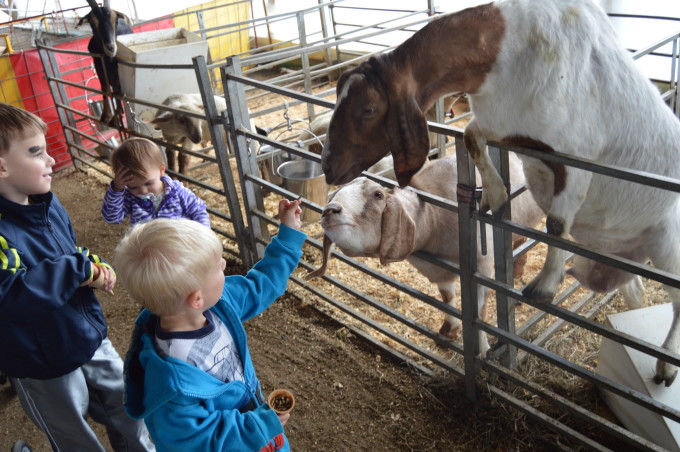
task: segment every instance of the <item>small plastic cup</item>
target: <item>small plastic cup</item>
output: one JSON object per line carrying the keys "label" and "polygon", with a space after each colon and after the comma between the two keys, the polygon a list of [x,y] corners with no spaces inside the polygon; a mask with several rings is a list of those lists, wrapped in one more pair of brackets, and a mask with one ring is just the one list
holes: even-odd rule
{"label": "small plastic cup", "polygon": [[274,410],[278,415],[282,415],[290,412],[293,408],[295,404],[295,398],[293,394],[289,390],[283,389],[275,389],[268,395],[267,402],[270,408]]}

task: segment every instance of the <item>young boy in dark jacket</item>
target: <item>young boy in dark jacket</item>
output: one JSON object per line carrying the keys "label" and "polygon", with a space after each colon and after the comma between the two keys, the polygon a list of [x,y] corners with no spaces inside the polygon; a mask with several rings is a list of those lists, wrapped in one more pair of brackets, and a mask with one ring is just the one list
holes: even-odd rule
{"label": "young boy in dark jacket", "polygon": [[115,261],[121,281],[132,297],[145,307],[137,320],[126,362],[126,410],[133,418],[145,420],[158,451],[285,452],[291,450],[282,428],[291,414],[277,415],[264,401],[248,348],[243,322],[261,313],[285,291],[288,279],[298,263],[305,234],[300,231],[299,201],[281,200],[279,205],[280,231],[266,248],[264,257],[245,275],[224,276],[225,262],[221,243],[213,231],[187,219],[159,219],[134,227],[116,248]]}
{"label": "young boy in dark jacket", "polygon": [[51,190],[51,176],[54,159],[47,154],[45,135],[46,125],[39,117],[16,107],[0,102],[0,371],[10,378],[27,415],[46,434],[54,451],[105,451],[86,420],[88,414],[106,426],[112,446],[116,451],[131,450],[141,451],[154,450],[144,424],[127,417],[123,409],[123,363],[107,336],[107,325],[93,287],[111,291],[116,281],[115,274],[109,265],[76,244],[74,231],[67,213]]}

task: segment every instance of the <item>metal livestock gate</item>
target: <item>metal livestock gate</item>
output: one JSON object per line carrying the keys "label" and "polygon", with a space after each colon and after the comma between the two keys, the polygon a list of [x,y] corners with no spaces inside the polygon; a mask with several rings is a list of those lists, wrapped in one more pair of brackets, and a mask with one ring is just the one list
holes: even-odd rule
{"label": "metal livestock gate", "polygon": [[[461,310],[444,305],[426,289],[413,287],[371,260],[350,258],[334,251],[332,258],[343,266],[326,274],[321,282],[306,282],[303,275],[319,267],[318,250],[322,248],[318,226],[307,223],[309,237],[299,269],[292,278],[301,294],[312,295],[318,308],[338,318],[353,332],[428,374],[453,374],[464,379],[468,399],[477,399],[483,386],[492,395],[536,419],[583,447],[606,451],[611,444],[643,450],[663,450],[661,446],[635,434],[595,412],[592,405],[559,388],[560,381],[550,382],[527,370],[530,361],[547,373],[563,373],[576,386],[609,391],[672,421],[680,423],[680,411],[594,372],[591,366],[551,348],[550,341],[560,329],[595,337],[597,344],[603,337],[680,366],[680,357],[592,319],[616,296],[612,293],[600,296],[582,291],[576,282],[564,288],[551,304],[539,305],[524,298],[512,277],[512,261],[541,241],[674,287],[680,287],[680,277],[610,256],[598,254],[579,245],[509,221],[509,210],[501,221],[477,210],[474,196],[460,196],[457,202],[418,192],[419,197],[441,208],[458,212],[461,263],[444,262],[424,253],[419,256],[460,275]],[[361,7],[337,0],[302,11],[267,19],[295,23],[300,35],[285,48],[271,44],[262,49],[229,57],[225,63],[209,64],[204,57],[194,57],[192,66],[203,98],[215,148],[213,153],[203,151],[190,153],[219,168],[221,186],[185,175],[175,174],[200,193],[212,192],[227,202],[229,213],[210,207],[214,229],[238,245],[234,248],[224,245],[227,251],[240,256],[247,267],[257,260],[278,223],[267,203],[268,197],[298,197],[266,176],[263,162],[278,153],[316,162],[321,158],[300,146],[294,133],[299,124],[333,108],[333,90],[318,87],[368,56],[352,49],[357,42],[366,43],[378,54],[391,48],[378,40],[394,34],[409,35],[431,19],[431,7],[419,11],[395,10],[395,19],[349,25],[346,31],[337,32],[341,14],[350,11],[355,22]],[[496,163],[507,184],[507,151],[511,151],[679,193],[680,182],[555,154],[547,155],[523,148],[505,148],[490,142]],[[434,155],[454,146],[458,161],[458,184],[469,194],[476,190],[475,173],[464,146],[461,129],[447,124],[460,120],[460,116],[445,121],[439,105],[439,122],[429,125],[439,136]],[[666,59],[670,75],[663,96],[677,114],[679,110],[677,91],[680,32],[635,53],[635,58],[651,55]],[[420,308],[439,317],[445,312],[463,320],[463,343],[443,338],[431,325],[416,319],[401,308],[404,299],[415,300]],[[64,83],[54,64],[55,49],[41,48],[54,98],[68,125],[68,115],[88,117],[87,113],[71,110],[59,87]],[[479,230],[494,234],[495,278],[486,277],[477,271],[476,244]],[[496,296],[495,324],[481,319],[476,304],[477,283],[490,288]],[[251,130],[251,122],[279,113],[283,119],[266,137]],[[105,163],[71,137],[72,150],[91,168]],[[496,339],[487,357],[477,357],[479,329]],[[218,115],[213,98],[215,86],[223,86],[229,114]],[[522,234],[531,240],[512,253],[510,233]],[[306,30],[309,17],[320,18],[322,33],[310,35]],[[277,76],[264,78],[260,73],[285,65],[297,67]],[[284,100],[274,107],[260,104],[258,100],[272,94]],[[303,198],[304,209],[321,212],[323,205]],[[521,322],[515,318],[519,304],[532,308]],[[365,172],[366,176],[392,188],[393,180]],[[128,127],[124,134],[146,136],[144,127]],[[231,27],[255,27],[262,24],[254,19]],[[230,136],[231,149],[219,138],[225,128]],[[126,102],[161,106],[125,96]],[[299,118],[290,118],[295,106],[304,109]],[[322,53],[327,57],[314,64],[312,56]],[[158,65],[157,70],[175,70],[179,67]],[[379,282],[381,289],[368,291],[371,284]],[[280,141],[282,127],[290,133]],[[525,187],[513,187],[513,197]]]}

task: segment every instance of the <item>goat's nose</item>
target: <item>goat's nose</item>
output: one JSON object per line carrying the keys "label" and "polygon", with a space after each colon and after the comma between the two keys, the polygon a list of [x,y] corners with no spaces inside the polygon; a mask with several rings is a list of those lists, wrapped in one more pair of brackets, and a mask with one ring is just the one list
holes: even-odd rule
{"label": "goat's nose", "polygon": [[341,205],[336,204],[332,203],[327,205],[324,209],[322,213],[322,217],[324,217],[328,216],[332,214],[337,214],[341,213],[342,209]]}
{"label": "goat's nose", "polygon": [[108,56],[113,57],[116,55],[117,51],[117,47],[115,43],[107,43],[106,45],[105,43],[106,54],[107,52]]}

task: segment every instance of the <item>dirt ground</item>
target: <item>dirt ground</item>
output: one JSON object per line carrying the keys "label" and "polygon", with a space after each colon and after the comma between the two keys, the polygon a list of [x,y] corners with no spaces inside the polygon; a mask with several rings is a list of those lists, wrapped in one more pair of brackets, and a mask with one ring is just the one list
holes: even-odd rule
{"label": "dirt ground", "polygon": [[[573,450],[569,443],[513,409],[493,401],[484,393],[480,402],[473,405],[465,399],[461,380],[444,376],[434,377],[421,375],[355,336],[296,296],[287,294],[260,316],[246,324],[255,365],[265,393],[282,386],[296,393],[297,402],[286,429],[293,451],[310,451],[512,451]],[[67,170],[54,176],[53,189],[67,209],[74,223],[79,243],[105,258],[110,257],[117,242],[125,230],[126,225],[112,226],[104,223],[99,213],[105,185],[77,170]],[[37,452],[50,450],[47,441],[22,412],[11,385],[0,386],[0,451],[8,451],[15,440],[25,439]],[[138,306],[128,298],[124,289],[117,287],[114,295],[100,294],[109,325],[109,334],[119,353],[124,354]],[[236,260],[230,260],[227,273],[240,273],[244,270]],[[103,429],[96,427],[100,437],[104,438]]]}

